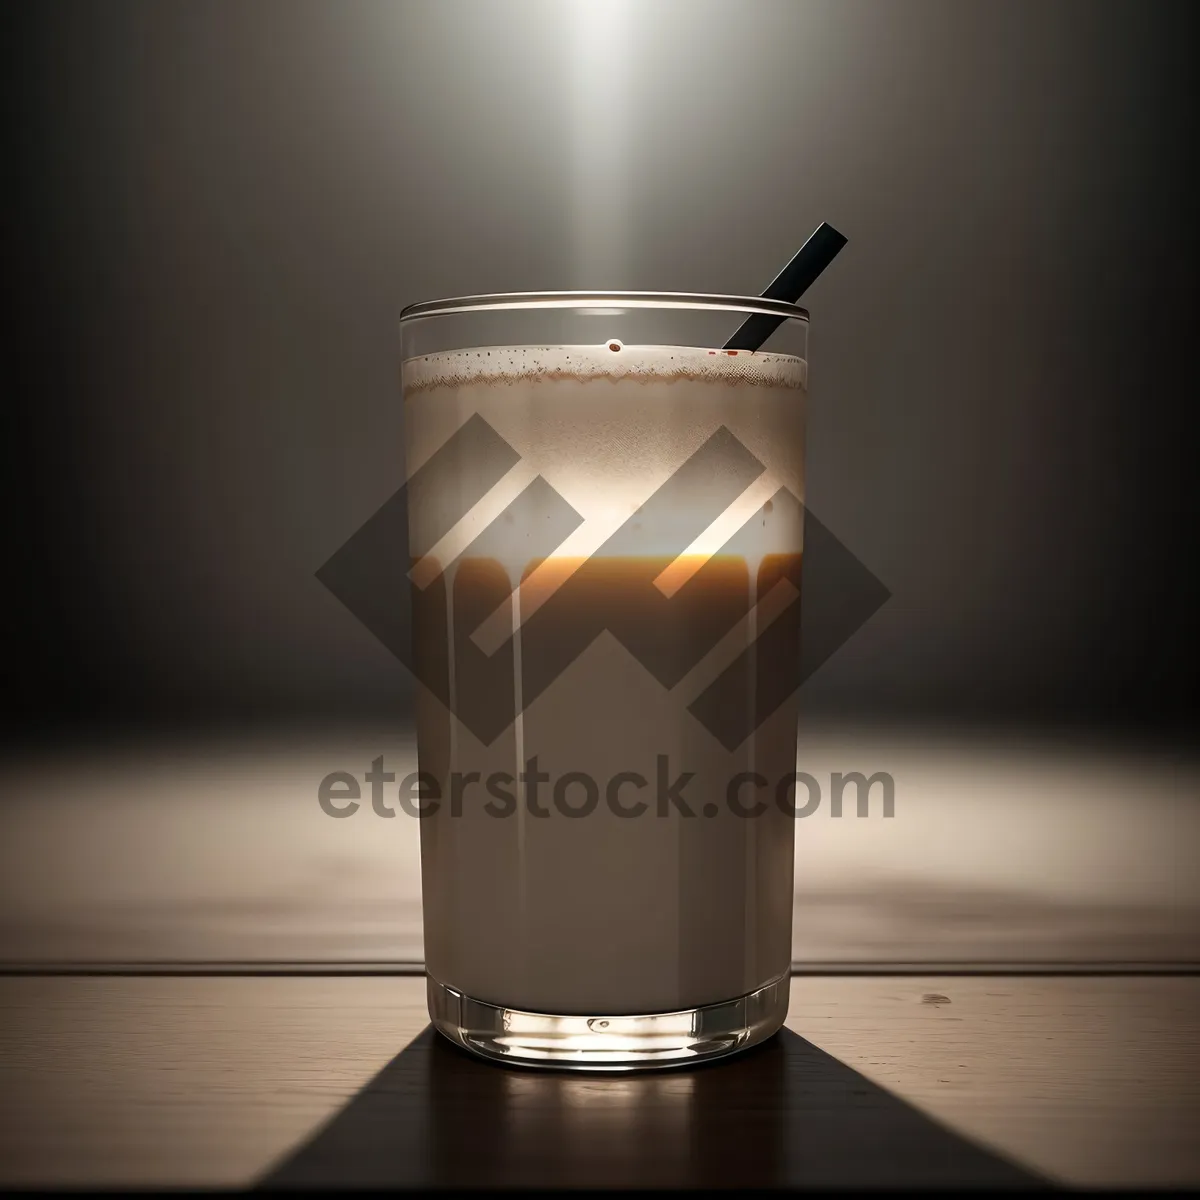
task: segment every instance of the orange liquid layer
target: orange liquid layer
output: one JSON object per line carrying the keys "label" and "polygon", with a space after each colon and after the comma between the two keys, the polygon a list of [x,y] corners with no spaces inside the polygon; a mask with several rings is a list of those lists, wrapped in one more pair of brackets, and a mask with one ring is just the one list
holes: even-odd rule
{"label": "orange liquid layer", "polygon": [[[494,733],[510,719],[519,662],[525,705],[568,672],[601,633],[608,632],[668,690],[696,671],[721,670],[704,704],[745,715],[721,718],[719,727],[749,732],[799,685],[799,555],[768,555],[753,572],[744,558],[726,555],[682,562],[690,577],[669,597],[655,585],[665,573],[679,569],[678,560],[650,557],[572,559],[556,558],[528,563],[519,600],[519,621],[514,620],[512,583],[505,567],[495,559],[463,559],[454,569],[452,597],[447,597],[444,574],[422,593],[413,618],[418,675],[445,703],[453,678],[460,716],[474,711]],[[481,647],[475,635],[499,615],[503,636],[493,648]],[[609,692],[597,705],[619,705],[622,698]]]}

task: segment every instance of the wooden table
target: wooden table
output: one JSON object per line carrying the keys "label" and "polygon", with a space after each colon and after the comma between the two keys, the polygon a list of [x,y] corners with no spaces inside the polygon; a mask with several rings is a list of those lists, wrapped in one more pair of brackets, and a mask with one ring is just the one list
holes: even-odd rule
{"label": "wooden table", "polygon": [[1040,1179],[1079,1185],[1200,1184],[1200,979],[1190,977],[900,976],[795,978],[786,1040],[706,1069],[639,1076],[583,1077],[515,1070],[478,1063],[425,1032],[423,978],[346,976],[254,977],[9,976],[0,982],[0,1182],[6,1185],[247,1185],[253,1183],[536,1184],[964,1184],[1019,1185]]}
{"label": "wooden table", "polygon": [[329,820],[315,803],[318,781],[332,769],[362,773],[379,753],[397,773],[413,765],[410,732],[381,737],[119,747],[26,755],[0,769],[0,1185],[186,1185],[315,1182],[573,1184],[1023,1184],[1042,1179],[1081,1185],[1200,1184],[1200,975],[1200,771],[1180,757],[1084,746],[809,732],[800,761],[811,772],[889,770],[896,782],[896,817],[805,821],[798,835],[792,1032],[757,1053],[699,1070],[634,1077],[579,1078],[481,1065],[425,1034],[417,828],[412,820]]}

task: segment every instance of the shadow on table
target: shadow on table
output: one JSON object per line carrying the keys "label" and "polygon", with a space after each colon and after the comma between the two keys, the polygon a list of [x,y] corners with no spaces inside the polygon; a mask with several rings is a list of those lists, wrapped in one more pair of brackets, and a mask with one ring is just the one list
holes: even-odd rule
{"label": "shadow on table", "polygon": [[337,1114],[260,1183],[265,1188],[318,1186],[673,1187],[1039,1187],[1047,1182],[950,1131],[789,1030],[739,1057],[696,1069],[633,1075],[588,1075],[503,1068],[478,1061],[426,1029]]}

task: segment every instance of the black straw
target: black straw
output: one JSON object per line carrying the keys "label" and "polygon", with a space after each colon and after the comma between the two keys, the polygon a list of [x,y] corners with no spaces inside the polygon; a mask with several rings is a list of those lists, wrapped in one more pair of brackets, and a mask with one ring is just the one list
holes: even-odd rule
{"label": "black straw", "polygon": [[[847,239],[827,223],[822,223],[761,295],[765,299],[796,302],[815,281],[846,243]],[[725,345],[724,349],[757,351],[774,331],[787,318],[763,314],[755,314],[748,317]]]}

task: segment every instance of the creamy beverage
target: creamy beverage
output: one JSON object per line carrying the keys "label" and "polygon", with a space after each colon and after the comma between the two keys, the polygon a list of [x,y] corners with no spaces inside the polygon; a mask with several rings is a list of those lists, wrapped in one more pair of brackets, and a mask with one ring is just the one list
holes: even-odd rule
{"label": "creamy beverage", "polygon": [[404,362],[415,651],[419,676],[418,755],[429,807],[421,822],[426,962],[431,978],[477,1001],[538,1014],[663,1014],[741,998],[786,974],[790,962],[797,673],[806,364],[786,355],[623,344],[617,341],[595,346],[482,348],[427,355]]}

